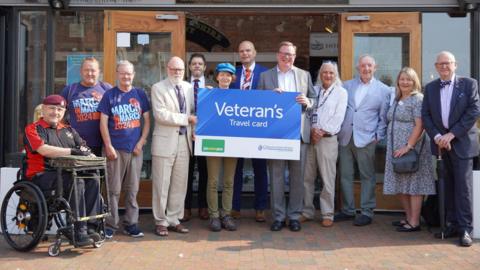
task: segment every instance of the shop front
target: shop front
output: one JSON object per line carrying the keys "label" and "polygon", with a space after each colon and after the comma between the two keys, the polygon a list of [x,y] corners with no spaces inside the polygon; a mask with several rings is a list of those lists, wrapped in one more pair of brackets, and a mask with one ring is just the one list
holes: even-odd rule
{"label": "shop front", "polygon": [[[291,41],[298,46],[296,66],[310,71],[315,84],[318,68],[324,60],[332,60],[339,63],[342,81],[355,77],[355,64],[360,54],[369,53],[376,58],[378,65],[376,77],[392,87],[398,72],[403,66],[410,66],[420,73],[423,85],[437,76],[433,65],[435,54],[442,50],[450,50],[455,54],[459,63],[459,74],[479,78],[479,13],[476,1],[389,1],[398,3],[384,4],[379,1],[238,1],[234,0],[216,1],[197,0],[159,1],[140,0],[136,1],[45,1],[33,1],[0,1],[0,66],[2,114],[0,123],[2,140],[1,166],[18,166],[18,153],[22,151],[23,127],[33,119],[33,110],[46,94],[59,93],[65,85],[79,80],[79,62],[86,56],[96,56],[102,63],[103,80],[115,84],[115,63],[119,60],[130,60],[136,68],[135,85],[149,92],[152,85],[166,77],[166,63],[171,56],[176,55],[186,59],[193,53],[203,53],[207,61],[207,76],[213,76],[214,67],[221,62],[240,63],[236,48],[242,40],[250,40],[256,45],[258,63],[273,68],[278,42],[285,40]],[[401,209],[395,197],[381,196],[385,155],[385,141],[377,146],[377,189],[379,209]],[[151,159],[149,146],[146,145],[139,200],[143,208],[151,206]],[[247,193],[253,190],[252,170],[247,166],[244,186]],[[69,7],[53,8],[53,2],[68,3]]]}

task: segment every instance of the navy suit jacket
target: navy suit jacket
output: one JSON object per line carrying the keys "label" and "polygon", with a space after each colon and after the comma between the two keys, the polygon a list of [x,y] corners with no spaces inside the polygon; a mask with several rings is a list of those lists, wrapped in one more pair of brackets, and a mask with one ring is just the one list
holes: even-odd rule
{"label": "navy suit jacket", "polygon": [[[255,63],[255,67],[253,71],[253,76],[252,85],[250,89],[254,89],[252,90],[258,89],[257,86],[260,79],[260,74],[265,71],[269,69],[257,63]],[[235,74],[236,78],[235,82],[230,85],[230,89],[240,89],[241,85],[241,77],[243,69],[243,65],[236,67],[236,72]]]}
{"label": "navy suit jacket", "polygon": [[451,132],[456,136],[451,143],[452,148],[456,155],[461,159],[468,159],[479,155],[479,138],[476,122],[480,114],[480,104],[478,90],[478,84],[476,80],[470,78],[455,76],[448,123],[449,127],[447,130],[443,125],[441,115],[440,86],[440,79],[436,79],[426,85],[422,107],[422,118],[424,127],[431,139],[432,154],[438,155],[438,150],[434,140],[435,135],[439,134],[442,135]]}

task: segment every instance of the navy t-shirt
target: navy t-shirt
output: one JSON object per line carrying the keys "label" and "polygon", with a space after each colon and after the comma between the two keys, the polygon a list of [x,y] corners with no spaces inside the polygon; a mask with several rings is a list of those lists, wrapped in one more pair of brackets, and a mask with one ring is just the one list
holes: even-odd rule
{"label": "navy t-shirt", "polygon": [[147,97],[145,93],[142,89],[134,88],[127,92],[122,91],[117,87],[115,87],[107,91],[106,91],[98,107],[98,111],[109,116],[108,125],[109,133],[113,147],[118,150],[122,150],[131,153],[141,136],[141,123],[143,113],[150,111],[150,105]]}
{"label": "navy t-shirt", "polygon": [[62,92],[61,95],[67,100],[70,125],[75,129],[86,142],[89,147],[101,147],[103,143],[102,140],[99,127],[100,114],[97,110],[98,105],[105,91],[113,87],[110,84],[101,82],[92,87],[86,87],[79,83],[75,83],[65,87]]}

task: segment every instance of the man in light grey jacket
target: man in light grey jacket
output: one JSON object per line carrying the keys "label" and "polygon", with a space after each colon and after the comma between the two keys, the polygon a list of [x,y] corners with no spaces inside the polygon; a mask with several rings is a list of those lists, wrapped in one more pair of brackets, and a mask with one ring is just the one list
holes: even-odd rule
{"label": "man in light grey jacket", "polygon": [[[344,87],[348,93],[348,103],[345,118],[338,136],[340,147],[340,163],[341,175],[342,207],[341,211],[335,215],[335,221],[354,219],[354,225],[363,226],[372,223],[373,211],[376,206],[375,189],[376,182],[375,175],[375,150],[377,143],[385,137],[387,124],[386,119],[391,92],[390,88],[378,80],[374,78],[376,67],[375,59],[369,55],[361,55],[358,60],[357,69],[360,76],[344,83]],[[356,162],[360,173],[361,187],[361,215],[355,216],[355,207],[353,186],[354,174],[354,162]]]}
{"label": "man in light grey jacket", "polygon": [[[258,89],[274,90],[278,92],[299,92],[296,98],[296,102],[302,105],[301,132],[301,143],[300,160],[278,160],[272,159],[268,161],[270,180],[271,202],[273,221],[270,229],[273,231],[280,231],[285,225],[285,220],[288,216],[289,222],[289,229],[292,231],[301,231],[301,226],[299,220],[302,213],[304,191],[303,182],[303,178],[307,145],[310,140],[310,125],[305,115],[305,111],[311,108],[316,95],[312,83],[310,74],[306,71],[298,68],[293,65],[296,55],[296,46],[290,42],[286,41],[280,43],[277,55],[277,66],[260,74]],[[287,165],[289,170],[289,203],[287,209],[286,205],[284,189],[285,171]]]}

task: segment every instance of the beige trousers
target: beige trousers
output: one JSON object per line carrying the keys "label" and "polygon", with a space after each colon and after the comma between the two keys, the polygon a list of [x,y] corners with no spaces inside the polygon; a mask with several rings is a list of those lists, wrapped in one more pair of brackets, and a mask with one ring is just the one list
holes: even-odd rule
{"label": "beige trousers", "polygon": [[186,136],[179,136],[179,143],[176,153],[170,157],[163,157],[152,155],[152,210],[156,225],[169,226],[175,226],[181,223],[179,219],[183,218],[184,206],[184,202],[187,189],[188,177],[189,155],[188,144]]}
{"label": "beige trousers", "polygon": [[[218,218],[218,217],[226,215],[230,215],[232,207],[233,193],[233,187],[235,171],[236,170],[237,158],[221,157],[207,157],[208,182],[207,183],[207,201],[209,212],[210,217]],[[222,166],[223,162],[223,180],[222,203],[222,213],[219,212],[218,201],[218,191],[217,187],[219,180],[219,176]]]}
{"label": "beige trousers", "polygon": [[315,181],[317,178],[317,172],[319,171],[323,183],[323,187],[319,198],[319,202],[323,219],[333,219],[334,211],[334,195],[335,189],[336,163],[338,155],[338,145],[337,136],[330,137],[323,137],[316,145],[310,144],[308,148],[305,169],[304,185],[305,189],[303,213],[304,216],[310,219],[314,219],[315,210],[314,203]]}

